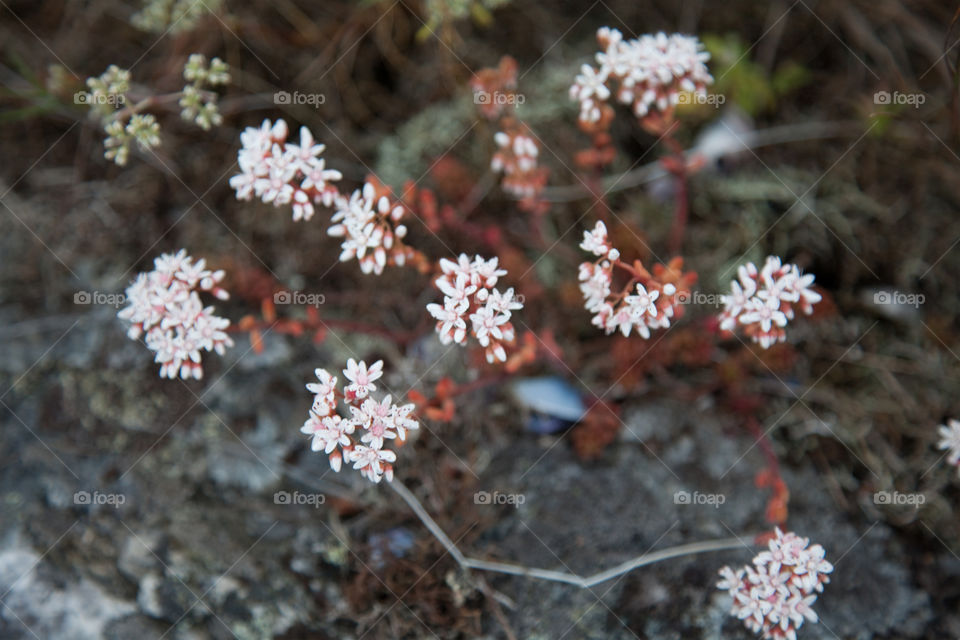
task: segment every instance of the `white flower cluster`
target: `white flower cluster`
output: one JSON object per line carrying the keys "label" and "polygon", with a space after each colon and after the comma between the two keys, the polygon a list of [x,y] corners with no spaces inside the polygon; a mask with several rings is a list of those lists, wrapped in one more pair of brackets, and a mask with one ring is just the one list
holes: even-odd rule
{"label": "white flower cluster", "polygon": [[939,432],[941,439],[938,444],[939,449],[948,451],[947,458],[948,464],[958,467],[958,473],[960,473],[960,421],[953,419],[949,419],[945,425],[940,425]]}
{"label": "white flower cluster", "polygon": [[592,231],[585,231],[580,247],[598,257],[597,262],[585,262],[580,265],[579,274],[580,288],[584,296],[586,309],[594,314],[592,324],[604,330],[609,335],[618,330],[625,336],[629,336],[633,329],[645,339],[649,339],[651,329],[668,328],[675,312],[672,298],[678,291],[672,283],[661,284],[655,282],[637,283],[633,295],[612,296],[614,262],[618,261],[621,253],[610,244],[605,224],[599,220]]}
{"label": "white flower cluster", "polygon": [[614,91],[619,102],[632,105],[635,116],[642,118],[654,109],[664,112],[677,104],[681,91],[705,95],[707,85],[714,81],[704,64],[710,57],[696,37],[678,34],[668,35],[662,32],[632,40],[624,40],[621,31],[605,27],[598,30],[598,41],[605,50],[596,54],[599,69],[585,64],[570,90],[571,99],[580,101],[580,122],[595,123],[601,119],[603,106]]}
{"label": "white flower cluster", "polygon": [[465,345],[467,341],[467,318],[470,322],[470,332],[484,348],[487,362],[506,361],[505,344],[512,344],[515,338],[515,330],[510,320],[512,311],[521,309],[524,305],[515,298],[513,287],[502,293],[494,288],[499,277],[507,274],[506,270],[498,269],[498,257],[486,261],[480,256],[475,256],[472,261],[466,254],[461,254],[457,262],[441,258],[440,263],[443,275],[434,282],[444,295],[444,304],[427,304],[427,310],[437,321],[436,330],[443,344],[455,343]]}
{"label": "white flower cluster", "polygon": [[738,267],[738,279],[732,282],[730,295],[720,296],[725,308],[720,315],[720,328],[725,331],[733,331],[740,325],[746,327],[745,332],[765,349],[785,339],[785,327],[795,314],[795,307],[808,316],[813,312],[813,306],[823,298],[811,287],[815,277],[811,274],[802,275],[796,264],[782,264],[780,257],[769,256],[760,271],[752,262]]}
{"label": "white flower cluster", "polygon": [[[384,448],[386,440],[406,440],[406,431],[419,429],[419,422],[411,417],[415,404],[398,405],[392,402],[391,396],[387,395],[379,402],[369,396],[376,388],[374,382],[382,376],[383,361],[378,361],[369,367],[363,362],[350,359],[342,373],[349,384],[344,387],[342,393],[337,390],[337,378],[321,367],[314,370],[319,382],[305,385],[308,390],[315,394],[309,417],[300,431],[311,436],[311,449],[328,454],[330,464],[334,471],[339,472],[344,459],[370,481],[379,483],[385,476],[388,482],[393,480],[393,464],[396,460],[396,452]],[[337,412],[338,398],[349,412],[346,418]]]}
{"label": "white flower cluster", "polygon": [[331,183],[342,178],[341,172],[325,168],[325,160],[319,156],[326,147],[322,144],[317,144],[308,128],[300,127],[300,145],[286,142],[289,131],[285,120],[279,119],[274,124],[265,119],[260,128],[248,127],[241,135],[242,147],[237,155],[241,173],[230,177],[230,185],[236,192],[236,197],[241,200],[249,200],[256,196],[266,203],[271,203],[277,206],[292,205],[294,221],[311,219],[315,212],[314,205],[320,203],[328,207],[332,206],[339,192]]}
{"label": "white flower cluster", "polygon": [[494,139],[499,149],[493,156],[491,163],[491,169],[495,172],[501,172],[505,175],[502,184],[505,191],[518,198],[534,198],[542,188],[541,172],[537,171],[537,164],[539,152],[537,145],[531,137],[518,133],[508,133],[500,131],[495,134]]}
{"label": "white flower cluster", "polygon": [[734,598],[730,613],[740,619],[751,631],[763,635],[763,639],[796,640],[796,632],[805,620],[817,623],[818,617],[812,607],[834,567],[825,560],[825,551],[819,543],[808,547],[809,540],[792,533],[782,533],[778,527],[775,538],[769,542],[769,549],[758,554],[753,560],[753,565],[734,570],[726,566],[720,570],[721,580],[717,585],[720,589],[729,591]]}
{"label": "white flower cluster", "polygon": [[328,230],[329,236],[342,237],[340,261],[346,262],[356,257],[363,273],[380,275],[387,263],[402,267],[413,253],[402,241],[407,232],[407,227],[400,223],[407,210],[401,203],[393,202],[385,195],[377,196],[376,187],[368,181],[362,189],[355,190],[349,198],[338,196],[335,200],[335,212],[330,221],[334,223]]}
{"label": "white flower cluster", "polygon": [[204,258],[195,262],[187,254],[185,249],[175,254],[164,254],[154,261],[154,271],[140,274],[126,290],[127,306],[118,312],[118,317],[132,323],[127,336],[137,340],[144,332],[146,346],[156,353],[155,361],[161,364],[160,377],[175,378],[178,374],[183,378],[202,378],[201,350],[214,351],[221,355],[233,342],[225,331],[230,324],[230,320],[213,315],[213,306],[203,307],[197,291],[207,291],[223,301],[230,295],[218,285],[224,276],[224,272],[207,270]]}

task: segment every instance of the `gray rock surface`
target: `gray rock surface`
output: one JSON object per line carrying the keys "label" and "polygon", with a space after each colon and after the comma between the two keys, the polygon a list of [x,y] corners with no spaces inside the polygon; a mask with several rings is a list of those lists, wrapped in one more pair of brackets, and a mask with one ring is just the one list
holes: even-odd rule
{"label": "gray rock surface", "polygon": [[[401,530],[414,536],[399,555],[430,542],[427,532],[384,487],[370,487],[327,472],[323,459],[308,452],[297,430],[308,401],[299,390],[312,361],[235,369],[201,383],[159,382],[148,358],[133,357],[114,368],[101,352],[82,357],[54,348],[24,377],[10,373],[3,388],[17,384],[4,400],[0,536],[0,638],[114,638],[352,638],[372,624],[370,637],[391,637],[390,629],[377,621],[386,607],[359,614],[351,609],[345,588],[366,565],[384,566],[392,547],[376,543]],[[566,435],[536,436],[509,422],[510,412],[480,393],[462,413],[488,434],[486,456],[472,457],[470,442],[458,445],[456,425],[435,426],[437,436],[460,448],[456,456],[477,466],[479,477],[448,511],[421,496],[442,524],[477,522],[477,532],[463,548],[469,555],[589,574],[649,550],[695,541],[755,533],[762,529],[766,493],[754,487],[753,475],[764,463],[749,437],[707,403],[693,407],[665,400],[637,401],[624,412],[626,428],[600,461],[585,464],[573,455]],[[505,615],[520,638],[751,638],[738,622],[727,615],[728,600],[714,588],[717,570],[726,563],[748,563],[752,553],[746,548],[679,559],[643,568],[589,590],[487,573],[487,581],[517,604]],[[912,554],[889,524],[853,518],[834,502],[824,480],[811,467],[787,468],[783,473],[792,490],[790,527],[824,546],[837,569],[816,607],[824,623],[804,626],[800,638],[923,638],[936,616],[951,616],[941,627],[960,629],[956,614],[937,613],[913,573]],[[70,343],[106,345],[124,352],[126,340],[112,323],[83,323],[72,329]],[[277,504],[275,491],[324,491],[326,502],[319,506]],[[477,490],[523,496],[522,504],[476,505],[470,495]],[[362,508],[357,518],[337,516],[336,498]],[[446,585],[460,584],[451,564],[434,567]],[[487,637],[502,637],[499,625],[491,617],[482,624]],[[292,358],[289,347],[270,347],[271,358]],[[946,557],[944,571],[960,576],[960,562]],[[76,504],[78,490],[94,496],[89,504]],[[678,503],[678,492],[689,492],[691,503]],[[437,463],[454,455],[437,448]],[[413,637],[433,637],[421,626]],[[103,501],[121,494],[122,505]]]}

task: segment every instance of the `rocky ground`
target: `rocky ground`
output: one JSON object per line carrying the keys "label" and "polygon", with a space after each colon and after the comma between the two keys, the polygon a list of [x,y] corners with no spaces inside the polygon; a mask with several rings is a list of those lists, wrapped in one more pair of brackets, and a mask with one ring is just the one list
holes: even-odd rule
{"label": "rocky ground", "polygon": [[[474,637],[500,637],[502,629],[483,609],[472,577],[460,571],[389,489],[333,480],[321,457],[308,455],[296,428],[302,401],[290,372],[309,368],[309,359],[280,337],[262,354],[236,355],[205,382],[155,384],[146,352],[124,338],[109,308],[67,319],[43,335],[4,339],[4,399],[0,592],[4,593],[0,629],[4,638],[335,638],[390,637],[402,631],[414,637],[450,637],[454,626]],[[440,464],[462,466],[455,488],[420,497],[439,521],[470,555],[589,574],[649,550],[699,540],[748,535],[761,524],[765,497],[751,487],[760,452],[709,404],[692,407],[654,398],[634,402],[623,419],[628,428],[603,464],[583,464],[557,437],[527,433],[515,417],[492,430],[513,433],[512,442],[484,452],[484,460],[453,451]],[[713,588],[719,566],[750,561],[747,547],[654,564],[589,590],[517,577],[486,576],[488,583],[513,601],[503,612],[517,638],[749,638],[725,612],[729,602]],[[826,479],[808,467],[784,472],[793,493],[790,516],[805,524],[804,533],[825,546],[837,569],[817,607],[824,623],[804,628],[804,638],[930,638],[931,629],[960,630],[960,615],[939,609],[917,582],[910,543],[883,521],[851,517],[838,510]],[[960,573],[960,561],[945,547],[924,550],[945,580]],[[521,505],[475,505],[475,490],[523,495]],[[326,504],[277,504],[273,496],[280,491],[325,495]],[[678,490],[723,495],[723,505],[676,504]],[[501,399],[492,416],[519,415]],[[418,596],[397,600],[402,586]],[[479,416],[479,426],[504,418]],[[361,617],[353,607],[367,598]],[[406,609],[398,622],[388,614]]]}
{"label": "rocky ground", "polygon": [[[226,1],[227,9],[195,31],[152,38],[130,24],[130,2],[6,1],[0,13],[0,639],[151,639],[599,638],[751,638],[714,586],[721,565],[749,563],[751,535],[766,529],[768,490],[755,485],[769,443],[790,491],[788,526],[822,546],[836,569],[816,607],[822,623],[802,626],[802,639],[889,640],[960,637],[960,480],[936,447],[938,423],[960,416],[960,325],[957,126],[955,10],[938,0],[731,1],[714,3],[608,0],[592,5],[519,1],[422,31],[429,2]],[[562,359],[544,354],[518,375],[559,377],[585,400],[601,395],[623,418],[614,440],[588,462],[573,430],[543,434],[553,422],[529,415],[529,401],[507,379],[459,396],[453,421],[429,420],[399,456],[397,475],[469,556],[587,575],[651,550],[704,540],[741,537],[743,546],[650,565],[590,589],[461,569],[395,493],[347,473],[334,474],[298,433],[311,401],[303,386],[318,365],[337,370],[348,357],[386,360],[385,386],[399,398],[407,388],[429,395],[444,376],[466,384],[479,376],[467,352],[440,346],[422,312],[435,295],[425,277],[399,268],[374,279],[339,261],[339,240],[328,237],[325,212],[308,223],[291,221],[289,211],[236,199],[229,185],[243,128],[280,117],[312,128],[349,191],[371,170],[395,187],[417,177],[452,206],[481,194],[458,227],[410,232],[426,253],[490,250],[511,266],[508,283],[528,298],[519,326],[556,339]],[[717,53],[710,63],[726,105],[685,114],[680,144],[700,150],[730,146],[729,130],[767,141],[750,151],[711,157],[690,181],[690,218],[683,252],[704,296],[724,291],[737,264],[780,254],[814,274],[826,297],[813,318],[791,323],[787,348],[766,353],[711,334],[697,361],[713,308],[693,305],[657,351],[593,330],[576,286],[579,236],[600,214],[572,159],[587,143],[567,94],[572,78],[596,50],[595,30],[606,24],[639,33],[660,28],[700,34]],[[183,248],[227,272],[231,301],[216,304],[235,323],[281,287],[323,293],[325,320],[416,335],[408,344],[337,329],[322,341],[268,333],[257,353],[244,333],[224,357],[206,356],[204,381],[160,380],[149,350],[127,338],[112,301],[158,254]],[[178,91],[182,61],[193,50],[225,57],[235,74],[222,98],[223,124],[206,133],[179,120],[177,106],[158,110],[164,141],[157,156],[136,153],[122,170],[103,159],[103,133],[86,108],[44,86],[54,64],[75,69],[74,86],[113,63],[133,67],[138,91]],[[506,53],[518,59],[525,102],[518,115],[540,136],[553,206],[539,226],[497,187],[489,169],[494,126],[478,117],[468,80]],[[673,208],[671,184],[650,178],[664,149],[630,119],[619,116],[612,131],[618,156],[602,178],[624,248],[649,263],[667,242]],[[330,97],[321,106],[278,105],[274,92],[300,90]],[[925,97],[921,105],[879,105],[878,91]],[[879,504],[878,491],[924,499],[919,506]],[[742,416],[751,415],[768,435],[760,447]],[[681,491],[723,504],[682,504]],[[878,304],[890,291],[915,302]],[[506,504],[482,504],[486,494],[502,496]]]}

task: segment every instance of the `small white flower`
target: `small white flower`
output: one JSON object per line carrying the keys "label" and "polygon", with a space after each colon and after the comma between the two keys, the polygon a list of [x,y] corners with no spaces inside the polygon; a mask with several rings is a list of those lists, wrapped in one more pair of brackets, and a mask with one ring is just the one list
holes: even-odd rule
{"label": "small white flower", "polygon": [[948,451],[947,458],[947,462],[951,465],[958,466],[958,473],[960,473],[960,421],[953,419],[949,419],[946,424],[939,427],[940,440],[937,446],[940,449]]}
{"label": "small white flower", "polygon": [[659,313],[655,303],[659,296],[660,292],[656,290],[648,292],[642,284],[638,283],[636,286],[636,295],[626,296],[624,299],[630,314],[634,321],[645,321],[644,316],[656,317]]}
{"label": "small white flower", "polygon": [[488,298],[486,304],[497,313],[505,314],[509,320],[512,311],[522,309],[524,304],[515,298],[513,288],[508,288],[505,292],[501,293],[498,289],[491,290]]}
{"label": "small white flower", "polygon": [[363,445],[356,445],[348,454],[348,460],[354,463],[354,469],[358,469],[362,471],[363,475],[374,482],[379,483],[385,471],[385,467],[384,463],[393,463],[396,459],[396,454],[392,450],[380,449]]}
{"label": "small white flower", "polygon": [[286,143],[284,146],[284,153],[286,154],[288,163],[306,175],[315,165],[319,161],[319,157],[325,148],[325,145],[316,143],[310,130],[306,126],[300,128],[300,144]]}
{"label": "small white flower", "polygon": [[350,394],[359,399],[366,398],[371,391],[376,391],[376,386],[372,383],[382,376],[383,361],[379,360],[368,368],[365,362],[361,360],[358,364],[352,357],[347,363],[347,368],[343,370],[344,377],[352,383],[344,388],[345,394]]}
{"label": "small white flower", "polygon": [[581,73],[577,76],[574,84],[571,88],[571,97],[582,102],[594,99],[598,101],[606,101],[610,95],[610,91],[606,84],[610,69],[604,66],[598,71],[589,65],[585,64],[581,68]]}
{"label": "small white flower", "polygon": [[466,324],[464,317],[469,307],[469,301],[465,299],[459,300],[449,297],[444,297],[444,305],[433,303],[427,305],[427,310],[438,322],[436,330],[442,344],[448,344],[454,342],[461,344],[465,343],[466,337]]}
{"label": "small white flower", "polygon": [[610,250],[607,237],[607,230],[603,221],[598,221],[592,231],[584,231],[584,238],[579,247],[597,256],[605,256]]}
{"label": "small white flower", "polygon": [[721,301],[725,306],[721,320],[720,328],[724,330],[733,330],[741,313],[747,306],[756,291],[756,285],[754,280],[748,280],[748,285],[745,289],[739,281],[731,281],[731,294],[727,295],[721,295]]}
{"label": "small white flower", "polygon": [[472,267],[473,283],[489,288],[494,287],[497,283],[499,277],[507,274],[507,270],[498,268],[498,258],[494,257],[488,260],[483,259],[480,255],[476,255],[471,266]]}
{"label": "small white flower", "polygon": [[315,373],[319,381],[318,383],[309,383],[305,386],[308,390],[317,395],[328,396],[333,396],[336,388],[337,377],[332,376],[327,370],[320,368],[316,368]]}
{"label": "small white flower", "polygon": [[471,276],[461,272],[456,274],[456,277],[452,283],[448,276],[439,278],[434,282],[440,291],[457,303],[464,302],[468,302],[470,295],[476,292],[478,287],[471,283]]}
{"label": "small white flower", "polygon": [[410,417],[415,408],[414,404],[410,403],[405,405],[392,405],[391,408],[390,418],[392,422],[392,426],[398,437],[401,441],[405,440],[407,430],[419,430],[419,422],[413,418]]}
{"label": "small white flower", "polygon": [[485,306],[480,308],[470,316],[473,332],[481,346],[488,347],[492,339],[498,341],[503,339],[503,335],[499,327],[509,320],[509,316],[498,314],[492,307]]}
{"label": "small white flower", "polygon": [[320,383],[310,383],[306,385],[307,389],[316,395],[312,411],[322,416],[328,415],[334,411],[336,407],[335,391],[337,379],[324,369],[316,368],[315,373]]}
{"label": "small white flower", "polygon": [[611,293],[612,275],[609,268],[598,267],[589,263],[584,263],[581,267],[579,276],[581,281],[580,288],[584,296],[586,309],[595,313],[604,305],[606,299]]}
{"label": "small white flower", "polygon": [[780,309],[780,299],[776,297],[771,297],[767,299],[756,297],[748,302],[745,312],[740,317],[741,324],[751,324],[755,323],[759,324],[763,332],[769,332],[774,323],[779,327],[786,326],[787,322],[786,316]]}

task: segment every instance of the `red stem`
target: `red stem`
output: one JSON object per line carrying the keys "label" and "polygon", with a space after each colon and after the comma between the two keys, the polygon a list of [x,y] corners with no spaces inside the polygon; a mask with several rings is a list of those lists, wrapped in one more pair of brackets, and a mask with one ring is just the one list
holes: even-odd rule
{"label": "red stem", "polygon": [[296,334],[334,328],[342,329],[352,332],[383,337],[400,345],[405,345],[418,336],[418,332],[396,332],[380,327],[348,320],[334,318],[318,319],[314,322],[309,319],[303,320],[297,320],[283,319],[273,322],[258,320],[251,324],[232,324],[226,331],[233,333],[244,333],[253,330],[261,331],[273,327],[276,333]]}
{"label": "red stem", "polygon": [[749,416],[746,421],[748,428],[754,436],[767,462],[768,467],[774,476],[781,479],[778,460],[775,452],[770,441],[765,434],[757,420],[753,416]]}
{"label": "red stem", "polygon": [[675,213],[670,233],[669,246],[672,256],[680,255],[688,217],[688,179],[686,161],[683,148],[669,133],[664,136],[664,143],[670,148],[675,160],[674,166],[671,170],[675,179]]}

